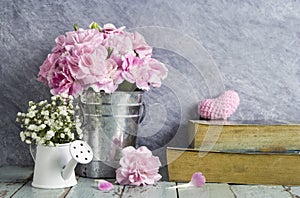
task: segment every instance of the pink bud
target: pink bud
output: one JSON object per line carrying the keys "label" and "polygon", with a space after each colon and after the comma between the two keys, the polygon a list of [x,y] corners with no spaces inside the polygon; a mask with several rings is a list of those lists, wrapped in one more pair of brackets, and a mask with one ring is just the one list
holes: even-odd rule
{"label": "pink bud", "polygon": [[191,182],[190,182],[193,186],[198,187],[200,187],[204,185],[206,181],[206,180],[204,176],[201,172],[195,172],[192,177],[191,180]]}
{"label": "pink bud", "polygon": [[102,191],[106,191],[105,192],[109,191],[114,188],[113,184],[105,180],[97,180],[98,182],[98,189]]}

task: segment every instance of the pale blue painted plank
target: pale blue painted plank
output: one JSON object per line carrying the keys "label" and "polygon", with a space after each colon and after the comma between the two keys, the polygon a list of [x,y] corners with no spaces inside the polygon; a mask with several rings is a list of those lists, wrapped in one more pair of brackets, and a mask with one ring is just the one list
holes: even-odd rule
{"label": "pale blue painted plank", "polygon": [[168,189],[169,187],[177,185],[173,182],[158,182],[158,184],[156,185],[140,186],[136,187],[132,186],[126,186],[122,195],[122,198],[153,198],[176,198],[177,196],[176,189]]}
{"label": "pale blue painted plank", "polygon": [[[222,183],[207,183],[202,187],[198,187],[180,188],[178,189],[178,193],[180,198],[200,197],[203,198],[234,198],[234,194],[231,191],[228,184]],[[179,185],[181,184],[183,183],[179,183]]]}
{"label": "pale blue painted plank", "polygon": [[297,187],[295,186],[291,187],[289,188],[291,188],[290,192],[296,197],[296,196],[300,197],[300,188],[298,185]]}
{"label": "pale blue painted plank", "polygon": [[33,167],[28,167],[10,166],[2,166],[4,167],[0,167],[0,182],[14,183],[19,182],[23,183],[27,181],[32,175],[33,171]]}
{"label": "pale blue painted plank", "polygon": [[21,183],[9,183],[3,182],[5,183],[0,183],[0,197],[2,198],[6,198],[10,197],[20,188],[25,184]]}
{"label": "pale blue painted plank", "polygon": [[107,198],[116,197],[120,197],[122,193],[124,186],[116,185],[114,185],[114,189],[108,192],[105,192],[98,190],[97,185],[97,181],[96,183],[94,179],[84,178],[79,178],[78,183],[78,184],[71,189],[66,198],[71,198],[86,197],[91,198],[96,197]]}
{"label": "pale blue painted plank", "polygon": [[25,186],[24,186],[19,190],[16,193],[13,197],[14,198],[22,198],[26,197],[31,198],[56,198],[65,197],[68,192],[69,192],[70,188],[54,189],[41,189],[30,186],[32,181],[28,181],[30,182],[27,182]]}
{"label": "pale blue painted plank", "polygon": [[293,197],[300,197],[300,186],[283,186],[285,190],[289,192]]}
{"label": "pale blue painted plank", "polygon": [[290,193],[286,191],[283,187],[284,186],[272,185],[267,185],[269,186],[263,185],[231,185],[230,187],[232,191],[233,191],[237,198],[241,197],[242,198],[254,198],[252,197],[261,198],[291,198],[291,197]]}

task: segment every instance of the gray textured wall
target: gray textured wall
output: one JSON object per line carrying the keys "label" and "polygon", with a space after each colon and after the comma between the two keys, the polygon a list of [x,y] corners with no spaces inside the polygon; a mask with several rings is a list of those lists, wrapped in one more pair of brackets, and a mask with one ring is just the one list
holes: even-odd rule
{"label": "gray textured wall", "polygon": [[147,116],[140,129],[141,136],[138,140],[138,144],[148,146],[162,156],[162,148],[171,142],[177,145],[186,144],[180,140],[185,136],[187,119],[197,119],[196,104],[203,98],[214,96],[227,89],[234,89],[240,94],[241,104],[238,110],[231,119],[263,119],[300,120],[300,62],[299,58],[300,48],[300,2],[288,0],[276,1],[272,0],[250,1],[217,1],[145,0],[90,0],[83,3],[79,1],[47,0],[36,1],[32,0],[0,0],[0,62],[1,66],[0,89],[0,165],[15,164],[32,164],[27,147],[19,138],[20,129],[15,123],[15,116],[18,111],[24,111],[29,100],[38,100],[49,98],[49,89],[35,80],[40,66],[54,44],[54,39],[60,34],[71,30],[74,22],[85,28],[93,21],[101,23],[111,22],[118,26],[126,25],[129,29],[137,28],[143,31],[140,27],[154,26],[165,27],[159,29],[161,33],[145,31],[145,37],[155,47],[154,56],[166,63],[171,72],[163,87],[144,94],[148,109]]}

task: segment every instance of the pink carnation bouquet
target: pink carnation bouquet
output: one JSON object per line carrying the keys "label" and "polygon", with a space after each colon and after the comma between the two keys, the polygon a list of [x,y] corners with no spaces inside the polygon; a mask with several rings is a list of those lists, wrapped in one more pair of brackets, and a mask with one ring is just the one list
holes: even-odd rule
{"label": "pink carnation bouquet", "polygon": [[138,88],[142,90],[148,90],[152,87],[161,87],[161,81],[167,77],[168,70],[165,65],[152,57],[152,48],[146,42],[143,36],[137,32],[132,33],[125,31],[125,27],[117,28],[112,24],[106,24],[101,28],[97,23],[93,22],[88,29],[79,28],[74,24],[75,31],[71,31],[59,36],[55,39],[56,45],[41,66],[38,76],[38,80],[50,87],[51,93],[55,95],[64,93],[69,95],[78,96],[86,89],[91,88],[96,92],[103,91],[106,93],[112,93],[118,89],[122,84],[127,83],[133,84]]}

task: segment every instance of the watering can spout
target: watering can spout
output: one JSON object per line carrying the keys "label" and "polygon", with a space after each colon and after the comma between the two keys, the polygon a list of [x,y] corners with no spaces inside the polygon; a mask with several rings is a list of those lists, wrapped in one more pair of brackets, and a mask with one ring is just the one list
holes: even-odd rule
{"label": "watering can spout", "polygon": [[93,153],[91,148],[86,142],[79,140],[75,140],[77,141],[72,142],[69,148],[72,158],[68,163],[62,170],[62,178],[65,180],[69,179],[74,171],[75,167],[76,167],[77,163],[86,164],[93,160]]}

